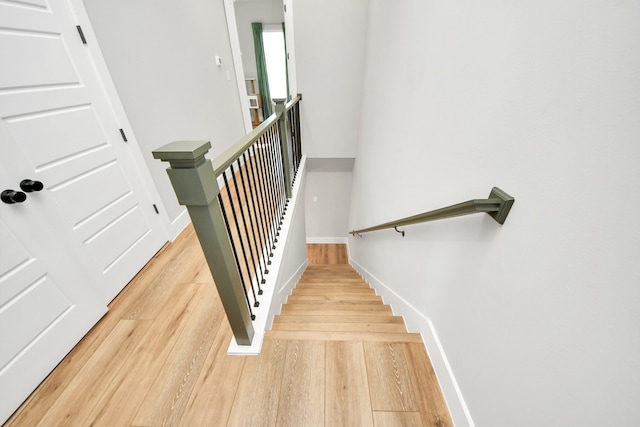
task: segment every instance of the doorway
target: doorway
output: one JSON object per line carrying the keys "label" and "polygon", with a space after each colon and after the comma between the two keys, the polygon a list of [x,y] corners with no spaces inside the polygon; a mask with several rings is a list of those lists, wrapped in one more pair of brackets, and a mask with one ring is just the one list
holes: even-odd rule
{"label": "doorway", "polygon": [[[282,0],[225,0],[225,7],[239,92],[245,113],[245,119],[247,131],[256,126],[265,118],[258,104],[276,98],[289,98],[291,94],[295,92],[295,82],[292,75],[294,55],[292,51],[291,34],[291,24],[290,13],[285,11]],[[263,100],[258,85],[258,76],[252,26],[254,22],[263,23],[263,36],[265,52],[265,60],[269,62],[267,69],[270,91],[272,86],[274,92],[269,96],[269,100]],[[289,70],[289,81],[287,82],[287,70]],[[282,26],[286,22],[286,31]]]}
{"label": "doorway", "polygon": [[272,99],[288,99],[287,88],[287,76],[286,63],[285,42],[284,33],[281,25],[263,25],[263,45],[269,85],[269,91]]}

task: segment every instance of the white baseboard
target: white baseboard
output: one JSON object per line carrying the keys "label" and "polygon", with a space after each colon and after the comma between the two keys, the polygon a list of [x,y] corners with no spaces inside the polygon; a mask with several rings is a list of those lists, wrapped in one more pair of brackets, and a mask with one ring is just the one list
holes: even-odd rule
{"label": "white baseboard", "polygon": [[350,263],[371,286],[386,304],[390,305],[394,314],[402,316],[409,332],[416,332],[421,334],[448,407],[455,426],[473,427],[475,426],[447,358],[434,326],[430,319],[420,312],[406,300],[397,294],[350,257]]}
{"label": "white baseboard", "polygon": [[348,238],[346,237],[307,237],[306,240],[307,244],[347,244],[348,242]]}

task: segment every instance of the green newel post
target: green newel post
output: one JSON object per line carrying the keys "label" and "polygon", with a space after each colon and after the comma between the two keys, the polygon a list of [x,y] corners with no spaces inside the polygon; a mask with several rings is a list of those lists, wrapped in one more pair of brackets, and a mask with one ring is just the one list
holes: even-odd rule
{"label": "green newel post", "polygon": [[168,174],[180,204],[186,206],[202,248],[234,335],[239,345],[250,345],[254,334],[252,322],[240,277],[235,261],[218,198],[219,190],[212,163],[204,157],[211,147],[209,141],[176,141],[152,151],[154,158],[169,162]]}
{"label": "green newel post", "polygon": [[292,196],[292,185],[291,172],[289,146],[288,142],[290,138],[288,131],[289,127],[287,126],[288,116],[285,109],[285,103],[286,99],[272,99],[275,103],[275,111],[279,116],[279,121],[280,139],[283,167],[286,196],[289,200]]}

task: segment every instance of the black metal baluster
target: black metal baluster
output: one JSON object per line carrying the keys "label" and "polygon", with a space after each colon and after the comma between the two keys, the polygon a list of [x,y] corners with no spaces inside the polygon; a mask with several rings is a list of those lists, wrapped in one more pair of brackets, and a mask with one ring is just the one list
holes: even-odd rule
{"label": "black metal baluster", "polygon": [[[231,229],[221,193],[218,193],[218,199],[221,209],[227,231],[231,245],[234,258],[239,274],[250,315],[252,320],[255,320],[255,315],[252,310],[244,278],[241,272],[240,263],[237,252],[235,242],[232,235]],[[228,190],[228,186],[226,183],[225,185]],[[225,184],[226,182],[226,176],[225,178]],[[231,199],[229,203],[232,203]]]}
{"label": "black metal baluster", "polygon": [[280,138],[280,126],[275,126],[272,130],[272,148],[271,153],[273,161],[273,176],[275,189],[276,201],[277,201],[276,206],[275,218],[277,226],[277,235],[279,236],[281,229],[283,217],[283,202],[287,197],[282,195],[285,194],[284,183],[284,175],[282,167],[282,162]]}
{"label": "black metal baluster", "polygon": [[[259,149],[258,153],[260,161],[260,166],[258,170],[259,174],[261,190],[263,201],[264,210],[263,215],[265,215],[265,224],[268,237],[268,249],[269,257],[273,257],[273,253],[272,251],[274,242],[273,241],[274,237],[270,225],[270,221],[271,201],[269,196],[269,192],[266,172],[267,162],[265,156],[265,149],[264,136],[260,138],[261,146],[257,146]],[[270,258],[267,264],[271,264]]]}
{"label": "black metal baluster", "polygon": [[[250,270],[248,265],[248,261],[240,227],[237,216],[235,206],[233,202],[228,180],[225,171],[223,174],[223,178],[229,199],[232,208],[232,212],[241,249],[247,271],[248,274]],[[259,305],[253,284],[249,273],[249,277],[250,285],[254,299],[254,307],[258,307]],[[230,167],[231,174],[235,182],[235,175],[232,164]],[[243,270],[239,269],[240,274],[242,277],[242,271]],[[237,186],[234,181],[234,187],[236,187],[237,192]]]}
{"label": "black metal baluster", "polygon": [[273,154],[275,161],[275,174],[278,191],[278,211],[279,225],[278,230],[281,230],[284,214],[286,207],[286,194],[284,178],[283,161],[281,150],[280,138],[281,138],[279,127],[274,131],[274,138],[275,142],[274,147]]}
{"label": "black metal baluster", "polygon": [[288,132],[289,138],[288,145],[290,149],[291,156],[290,157],[292,181],[292,186],[295,181],[297,170],[296,159],[297,155],[295,145],[295,137],[293,117],[293,108],[287,111],[288,123]]}
{"label": "black metal baluster", "polygon": [[264,274],[269,274],[268,265],[269,259],[267,245],[267,233],[264,215],[265,206],[261,203],[260,184],[256,170],[256,165],[258,160],[256,150],[256,144],[253,144],[249,149],[249,153],[251,161],[251,166],[250,170],[253,181],[253,185],[251,185],[254,208],[258,216],[256,221],[259,222],[261,256],[263,260],[265,268],[264,270]]}
{"label": "black metal baluster", "polygon": [[267,160],[267,167],[265,172],[268,174],[267,181],[269,188],[269,195],[271,199],[271,205],[269,222],[273,232],[273,236],[274,236],[272,249],[276,249],[275,243],[278,243],[277,221],[276,217],[277,213],[277,191],[274,180],[274,162],[272,154],[273,140],[272,135],[273,128],[270,128],[267,132],[267,142],[265,151],[265,155]]}
{"label": "black metal baluster", "polygon": [[[244,162],[243,166],[239,170],[241,180],[243,188],[245,200],[247,204],[247,210],[249,215],[251,230],[251,234],[253,238],[253,244],[251,249],[255,252],[254,269],[256,276],[256,280],[258,287],[258,294],[262,295],[263,292],[260,285],[261,283],[265,283],[261,261],[260,252],[258,249],[258,240],[256,236],[256,229],[257,227],[255,221],[258,221],[253,217],[256,215],[255,208],[255,203],[253,203],[252,190],[251,193],[247,190],[247,186],[245,176],[246,175],[248,180],[248,171],[247,169],[249,166],[247,162],[246,151],[241,155]],[[258,271],[260,274],[260,280],[258,280]],[[251,200],[249,200],[249,193],[251,196]],[[249,189],[252,189],[251,185],[249,185]],[[253,205],[253,214],[251,208]]]}
{"label": "black metal baluster", "polygon": [[[230,170],[234,178],[234,187],[240,210],[240,214],[244,231],[242,235],[246,241],[247,246],[248,258],[245,254],[245,264],[252,288],[254,284],[253,277],[256,276],[256,283],[258,286],[258,295],[262,294],[259,284],[259,280],[255,274],[255,267],[256,263],[250,242],[250,236],[248,227],[248,223],[250,220],[250,216],[245,213],[244,203],[240,193],[240,186],[238,182],[242,177],[240,160],[239,157],[236,161],[238,166],[238,170],[237,174],[234,170],[233,162],[230,166]],[[256,307],[260,304],[256,301]],[[249,221],[247,220],[247,216],[249,216]],[[237,178],[239,174],[240,179]]]}
{"label": "black metal baluster", "polygon": [[297,165],[296,166],[296,170],[298,169],[301,161],[302,155],[301,143],[300,128],[300,116],[299,103],[296,103],[294,107],[295,125],[295,132],[296,138],[295,143],[297,155],[296,158]]}
{"label": "black metal baluster", "polygon": [[297,125],[298,127],[298,122],[296,114],[297,103],[292,110],[292,121],[291,125],[292,129],[292,134],[294,137],[292,141],[293,148],[294,154],[295,152],[294,159],[294,166],[297,174],[299,166],[301,156],[300,155],[300,147],[298,143],[299,139],[298,136]]}

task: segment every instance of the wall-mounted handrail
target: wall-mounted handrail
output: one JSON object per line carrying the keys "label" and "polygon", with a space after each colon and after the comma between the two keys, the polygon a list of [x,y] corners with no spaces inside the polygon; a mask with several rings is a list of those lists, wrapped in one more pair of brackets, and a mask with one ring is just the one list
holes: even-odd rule
{"label": "wall-mounted handrail", "polygon": [[360,235],[364,233],[386,229],[393,228],[404,226],[444,219],[477,213],[487,213],[499,223],[503,224],[507,217],[515,199],[496,186],[491,191],[488,199],[475,199],[439,209],[370,227],[351,231],[350,235]]}

